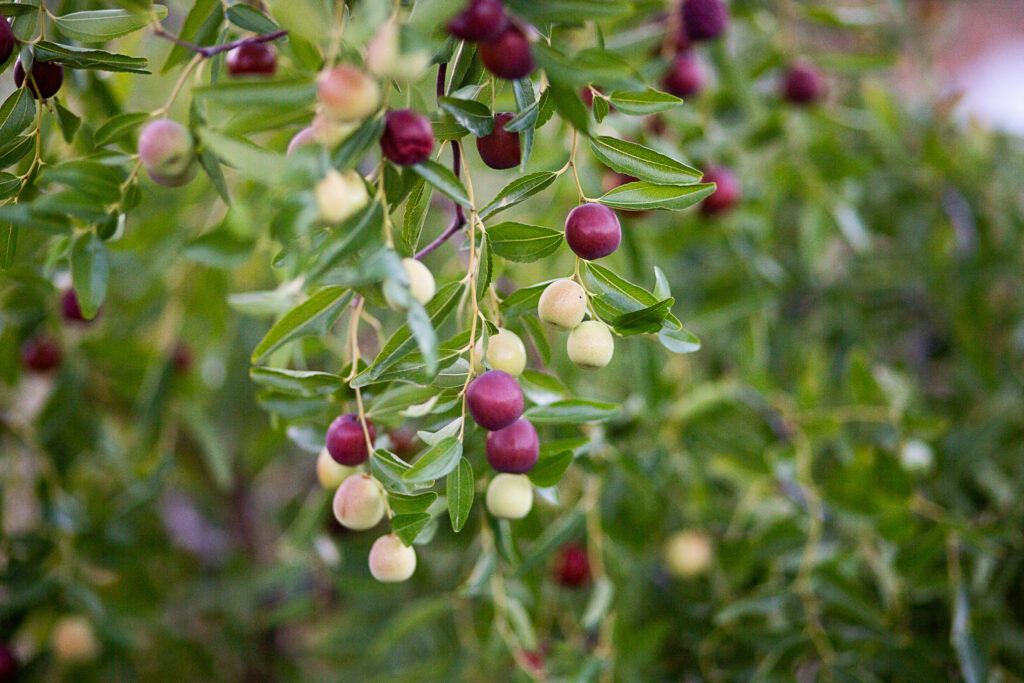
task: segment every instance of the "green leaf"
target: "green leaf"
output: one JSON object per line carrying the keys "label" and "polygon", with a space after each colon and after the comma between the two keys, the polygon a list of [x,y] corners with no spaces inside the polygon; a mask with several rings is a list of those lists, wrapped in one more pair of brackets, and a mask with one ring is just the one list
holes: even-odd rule
{"label": "green leaf", "polygon": [[715,184],[698,184],[682,186],[657,185],[646,182],[632,182],[615,188],[598,199],[600,203],[613,208],[632,210],[662,209],[675,210],[683,209],[699,202],[712,194],[715,189]]}
{"label": "green leaf", "polygon": [[317,250],[317,260],[307,273],[307,280],[315,281],[324,273],[334,267],[343,259],[364,247],[372,238],[380,233],[384,215],[383,207],[379,201],[373,200],[365,207],[339,225],[331,228],[326,238]]}
{"label": "green leaf", "polygon": [[80,118],[67,108],[57,99],[53,99],[53,105],[56,112],[59,125],[63,139],[70,144],[81,123]]}
{"label": "green leaf", "polygon": [[403,515],[420,513],[424,513],[438,498],[438,493],[431,491],[420,492],[422,493],[410,494],[390,492],[387,495],[389,506],[395,515]]}
{"label": "green leaf", "polygon": [[[411,333],[407,327],[401,327],[389,338],[371,366],[358,375],[352,382],[352,387],[361,387],[376,381],[388,369],[413,351],[414,343]],[[426,307],[431,324],[436,330],[455,308],[462,291],[462,285],[458,283],[449,283],[440,289]]]}
{"label": "green leaf", "polygon": [[402,477],[403,481],[420,482],[437,479],[446,475],[458,466],[462,453],[462,444],[456,435],[444,439],[428,449],[419,457],[409,470],[403,473]]}
{"label": "green leaf", "polygon": [[413,513],[409,514],[400,514],[391,518],[391,525],[393,533],[399,537],[403,544],[407,546],[411,545],[416,538],[430,523],[432,519],[431,515],[424,513]]}
{"label": "green leaf", "polygon": [[501,190],[498,194],[480,213],[481,219],[486,220],[503,210],[515,205],[546,188],[557,178],[558,174],[548,171],[543,171],[519,177]]}
{"label": "green leaf", "polygon": [[166,17],[168,9],[162,5],[154,5],[151,12],[134,12],[123,9],[110,9],[75,12],[53,18],[53,23],[61,33],[72,39],[87,43],[102,43],[129,34]]}
{"label": "green leaf", "polygon": [[582,627],[588,632],[597,628],[602,620],[608,612],[611,606],[614,593],[614,587],[612,583],[606,576],[602,576],[595,583],[593,592],[581,620]]}
{"label": "green leaf", "polygon": [[182,252],[185,257],[197,262],[216,268],[233,268],[246,262],[252,255],[254,244],[251,240],[239,238],[226,229],[215,229],[189,241],[184,246]]}
{"label": "green leaf", "polygon": [[543,43],[538,42],[533,45],[533,53],[539,66],[543,69],[552,83],[565,87],[573,94],[581,86],[592,84],[607,86],[634,87],[639,76],[634,68],[619,55],[597,48],[585,49],[570,57]]}
{"label": "green leaf", "polygon": [[332,165],[338,170],[342,172],[353,168],[361,162],[371,147],[379,141],[385,126],[384,116],[373,116],[364,122],[341,142],[332,155]]}
{"label": "green leaf", "polygon": [[226,204],[231,204],[230,197],[226,182],[220,162],[216,155],[207,149],[201,149],[198,155],[198,161],[214,188]]}
{"label": "green leaf", "polygon": [[447,505],[453,531],[458,532],[464,527],[472,508],[475,486],[473,471],[470,462],[465,458],[461,458],[457,467],[447,475],[446,486]]}
{"label": "green leaf", "polygon": [[471,204],[463,184],[450,169],[430,159],[411,166],[414,171],[422,177],[436,189],[449,198],[467,208],[471,208]]}
{"label": "green leaf", "polygon": [[478,137],[486,136],[492,132],[494,123],[492,114],[488,107],[482,103],[474,100],[459,99],[454,97],[442,97],[437,100],[440,108],[449,114],[462,126],[469,132]]}
{"label": "green leaf", "polygon": [[606,421],[615,418],[619,413],[620,409],[619,405],[581,399],[571,399],[532,407],[525,412],[523,416],[534,422],[541,423],[557,423],[574,424]]}
{"label": "green leaf", "polygon": [[283,28],[288,29],[290,33],[303,39],[315,45],[320,45],[324,43],[330,29],[334,24],[327,10],[327,3],[316,0],[271,0],[269,4],[273,15],[277,18]]}
{"label": "green leaf", "polygon": [[428,376],[432,377],[438,372],[438,359],[437,338],[429,316],[423,306],[418,301],[410,300],[406,313],[406,319],[407,325],[415,340],[424,362],[425,371]]}
{"label": "green leaf", "polygon": [[989,680],[988,665],[984,653],[978,645],[972,628],[970,606],[966,587],[960,582],[956,587],[956,592],[952,627],[950,636],[956,655],[960,670],[967,683],[983,683]]}
{"label": "green leaf", "polygon": [[664,326],[658,335],[659,340],[666,348],[675,353],[682,354],[696,352],[701,348],[701,342],[696,336],[684,329],[672,329]]}
{"label": "green leaf", "polygon": [[432,188],[420,177],[411,191],[406,204],[403,218],[402,229],[399,235],[399,241],[402,253],[407,256],[412,256],[417,251],[423,225],[429,209]]}
{"label": "green leaf", "polygon": [[32,124],[36,114],[36,106],[34,98],[28,88],[17,88],[4,102],[0,109],[0,140],[9,141]]}
{"label": "green leaf", "polygon": [[35,58],[39,61],[53,61],[74,69],[86,69],[115,72],[128,72],[146,74],[150,72],[146,70],[148,63],[146,59],[101,51],[41,41],[34,46]]}
{"label": "green leaf", "polygon": [[[195,0],[183,24],[178,37],[183,40],[191,42],[201,46],[208,46],[215,41],[224,17],[222,1],[218,0]],[[176,65],[184,62],[193,54],[188,49],[180,45],[174,45],[169,54],[161,70],[164,74]]]}
{"label": "green leaf", "polygon": [[600,265],[588,262],[581,265],[580,272],[582,283],[587,290],[597,295],[591,300],[599,314],[605,319],[612,320],[623,314],[641,310],[659,304],[659,300],[648,291],[622,278],[612,271]]}
{"label": "green leaf", "polygon": [[622,314],[608,322],[618,334],[627,335],[658,332],[662,327],[662,323],[670,313],[670,308],[675,300],[670,297],[645,308]]}
{"label": "green leaf", "polygon": [[277,32],[281,28],[275,21],[266,15],[250,6],[242,4],[234,4],[227,9],[227,19],[234,25],[251,32],[263,35]]}
{"label": "green leaf", "polygon": [[284,174],[286,163],[283,155],[259,147],[246,140],[225,135],[208,128],[200,128],[198,134],[200,138],[220,159],[246,177],[271,185],[279,183]]}
{"label": "green leaf", "polygon": [[403,481],[403,474],[410,469],[410,466],[395,455],[386,450],[378,449],[371,455],[370,464],[372,475],[390,492],[394,491],[405,492],[409,490],[409,485]]}
{"label": "green leaf", "polygon": [[251,368],[250,375],[255,382],[267,388],[282,392],[304,395],[324,395],[333,393],[346,385],[340,376],[326,372],[258,367]]}
{"label": "green leaf", "polygon": [[572,451],[568,450],[540,457],[537,462],[527,475],[531,482],[536,486],[543,488],[554,486],[559,482],[566,471],[573,461],[574,457]]}
{"label": "green leaf", "polygon": [[149,119],[151,115],[146,112],[125,112],[114,116],[107,120],[93,135],[94,148],[98,148],[110,143],[117,141],[129,134],[136,128]]}
{"label": "green leaf", "polygon": [[35,136],[18,136],[4,144],[0,148],[0,169],[8,167],[17,162],[35,148]]}
{"label": "green leaf", "polygon": [[575,90],[571,87],[565,86],[553,81],[547,89],[555,108],[562,116],[568,122],[577,130],[585,135],[589,135],[590,121],[588,111]]}
{"label": "green leaf", "polygon": [[89,319],[94,317],[104,301],[109,273],[108,251],[106,244],[92,231],[79,235],[74,241],[71,252],[71,267],[73,284],[84,318]]}
{"label": "green leaf", "polygon": [[66,214],[53,215],[36,212],[30,204],[9,204],[0,207],[0,225],[6,224],[20,227],[24,227],[47,234],[56,235],[65,235],[69,229],[68,219]]}
{"label": "green leaf", "polygon": [[554,253],[565,240],[562,232],[554,229],[512,222],[503,222],[487,229],[487,235],[496,254],[508,260],[525,263],[535,261]]}
{"label": "green leaf", "polygon": [[687,185],[699,181],[702,176],[700,172],[682,163],[639,144],[606,136],[591,138],[590,144],[594,154],[600,161],[614,170],[648,182],[664,185]]}
{"label": "green leaf", "polygon": [[257,106],[263,116],[270,110],[283,109],[287,110],[306,109],[316,96],[316,84],[310,76],[301,75],[275,78],[245,79],[223,79],[212,84],[193,89],[193,95],[201,97],[205,100],[231,109],[246,109]]}
{"label": "green leaf", "polygon": [[683,104],[683,100],[675,96],[651,89],[642,92],[614,91],[610,96],[610,103],[618,112],[629,115],[644,116],[664,112]]}
{"label": "green leaf", "polygon": [[518,15],[523,17],[534,24],[561,23],[579,24],[587,20],[599,20],[617,18],[627,16],[634,12],[634,6],[629,2],[621,0],[545,0],[541,2],[534,0],[507,0],[508,6]]}
{"label": "green leaf", "polygon": [[286,342],[305,336],[326,334],[331,325],[339,318],[353,297],[352,292],[345,287],[324,287],[283,316],[268,332],[253,352],[251,360],[254,364],[263,357]]}
{"label": "green leaf", "polygon": [[513,91],[519,112],[513,119],[506,123],[504,129],[507,131],[520,133],[521,160],[519,167],[521,171],[525,169],[532,151],[534,136],[534,130],[537,123],[539,112],[539,103],[537,102],[531,79],[527,77],[513,82]]}

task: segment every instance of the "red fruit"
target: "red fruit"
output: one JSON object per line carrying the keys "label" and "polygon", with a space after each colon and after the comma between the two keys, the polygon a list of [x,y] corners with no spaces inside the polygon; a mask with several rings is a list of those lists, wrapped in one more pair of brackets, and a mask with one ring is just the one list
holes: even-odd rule
{"label": "red fruit", "polygon": [[87,323],[95,320],[96,316],[91,319],[85,318],[82,312],[79,301],[75,292],[73,289],[67,289],[63,294],[61,300],[61,309],[63,317],[67,320],[76,322]]}
{"label": "red fruit", "polygon": [[532,55],[530,44],[524,33],[514,25],[509,25],[503,33],[493,40],[481,43],[478,48],[478,54],[485,67],[494,75],[507,80],[516,80],[530,75],[535,70],[535,65]]}
{"label": "red fruit", "polygon": [[5,63],[9,58],[13,52],[16,42],[12,27],[5,17],[0,17],[0,64]]}
{"label": "red fruit", "polygon": [[699,93],[705,85],[705,79],[702,67],[694,57],[687,53],[679,53],[673,59],[662,79],[662,85],[665,91],[680,98],[688,97]]}
{"label": "red fruit", "polygon": [[702,182],[709,183],[714,183],[718,186],[715,191],[702,202],[702,212],[708,215],[720,213],[732,207],[739,199],[741,195],[741,188],[738,180],[732,172],[723,167],[716,167],[708,170],[704,175]]}
{"label": "red fruit", "polygon": [[402,426],[388,432],[391,443],[393,453],[400,456],[407,454],[413,451],[417,438],[417,434],[416,429],[410,426]]}
{"label": "red fruit", "polygon": [[486,165],[494,169],[506,169],[515,167],[519,165],[521,158],[520,138],[518,133],[505,131],[504,126],[515,117],[513,113],[497,113],[494,117],[494,128],[491,134],[476,139],[476,145],[481,158]]}
{"label": "red fruit", "polygon": [[273,48],[265,43],[247,43],[238,46],[229,51],[226,60],[227,71],[232,76],[259,75],[272,75],[276,72],[277,62],[276,52]]}
{"label": "red fruit", "polygon": [[471,0],[463,11],[454,17],[448,25],[448,29],[450,34],[460,39],[474,42],[479,41],[491,40],[497,37],[507,28],[509,23],[502,4],[499,0]]}
{"label": "red fruit", "polygon": [[588,86],[584,86],[580,91],[580,98],[588,108],[592,106],[594,97],[595,97],[593,90]]}
{"label": "red fruit", "polygon": [[521,652],[521,655],[526,664],[535,672],[542,672],[545,666],[545,653],[546,647],[543,647],[536,650],[528,651],[525,650]]}
{"label": "red fruit", "polygon": [[19,664],[16,656],[12,649],[6,644],[0,644],[0,683],[13,683],[18,680],[19,668]]}
{"label": "red fruit", "polygon": [[812,104],[821,98],[825,93],[826,85],[823,77],[819,71],[811,66],[803,64],[791,66],[785,73],[782,83],[782,94],[785,99],[795,104]]}
{"label": "red fruit", "polygon": [[621,241],[621,227],[615,212],[603,205],[595,203],[588,203],[576,207],[569,214],[565,223],[565,235],[567,243],[574,253],[586,260],[594,260],[609,255],[617,249]]}
{"label": "red fruit", "polygon": [[646,118],[645,127],[648,132],[656,137],[662,137],[667,131],[667,125],[664,118],[660,115],[655,114]]}
{"label": "red fruit", "polygon": [[584,547],[578,544],[570,543],[561,548],[555,562],[553,576],[554,580],[563,586],[571,588],[579,587],[588,581],[590,577],[590,568],[588,555]]}
{"label": "red fruit", "polygon": [[486,453],[489,464],[498,472],[517,474],[525,474],[533,468],[539,456],[539,440],[534,425],[524,418],[520,418],[505,428],[490,432],[486,439]]}
{"label": "red fruit", "polygon": [[[36,98],[46,99],[56,94],[62,85],[64,74],[64,66],[56,62],[44,62],[36,61],[32,64],[30,90]],[[14,79],[16,87],[21,87],[25,81],[25,72],[19,59],[14,66]]]}
{"label": "red fruit", "polygon": [[490,431],[495,431],[507,427],[521,417],[524,407],[524,400],[522,391],[517,381],[509,374],[500,370],[490,370],[480,375],[470,383],[466,393],[467,408],[474,420],[482,427]]}
{"label": "red fruit", "polygon": [[392,111],[387,114],[385,130],[381,139],[381,145],[384,156],[396,164],[402,166],[413,165],[429,158],[435,142],[432,124],[427,117],[410,109]]}
{"label": "red fruit", "polygon": [[[332,422],[327,432],[326,439],[326,447],[332,458],[340,464],[352,467],[356,466],[368,460],[369,454],[362,426],[357,414],[351,413],[341,415]],[[371,443],[376,439],[376,433],[373,424],[367,419],[367,428]]]}
{"label": "red fruit", "polygon": [[713,39],[721,35],[726,29],[729,18],[728,10],[722,0],[685,0],[681,8],[683,26],[687,37],[692,41],[697,41]]}
{"label": "red fruit", "polygon": [[21,348],[22,361],[26,369],[36,372],[46,372],[56,367],[61,359],[61,350],[53,339],[46,336],[37,336],[26,341]]}
{"label": "red fruit", "polygon": [[175,370],[181,373],[186,373],[191,369],[193,358],[191,350],[186,344],[179,342],[175,346],[172,352],[172,364]]}

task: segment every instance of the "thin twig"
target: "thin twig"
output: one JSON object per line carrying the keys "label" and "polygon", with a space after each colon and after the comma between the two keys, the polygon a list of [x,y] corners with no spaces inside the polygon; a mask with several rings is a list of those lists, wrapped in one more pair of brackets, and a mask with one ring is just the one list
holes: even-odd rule
{"label": "thin twig", "polygon": [[241,46],[269,42],[288,35],[288,30],[281,30],[273,33],[249,37],[225,44],[205,47],[186,41],[165,31],[157,24],[154,28],[155,34],[191,51],[205,58],[209,58],[219,53],[228,51]]}

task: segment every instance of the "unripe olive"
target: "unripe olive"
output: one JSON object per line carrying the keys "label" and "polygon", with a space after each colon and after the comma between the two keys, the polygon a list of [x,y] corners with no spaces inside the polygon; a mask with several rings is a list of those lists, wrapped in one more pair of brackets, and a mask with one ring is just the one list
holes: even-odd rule
{"label": "unripe olive", "polygon": [[[64,76],[64,66],[56,62],[47,62],[35,61],[32,66],[29,81],[29,87],[30,91],[36,99],[46,99],[56,94],[59,90],[62,84]],[[16,87],[22,87],[26,80],[26,74],[19,58],[14,67],[13,76]]]}
{"label": "unripe olive", "polygon": [[507,28],[509,23],[502,3],[498,0],[470,0],[465,9],[453,18],[448,25],[449,33],[457,38],[473,42],[491,40],[499,36]]}
{"label": "unripe olive", "polygon": [[495,476],[490,483],[486,492],[486,506],[492,516],[505,519],[520,519],[526,516],[532,507],[533,499],[532,485],[526,475],[520,474],[507,474],[503,473]]}
{"label": "unripe olive", "polygon": [[491,467],[500,472],[519,474],[525,474],[533,468],[539,458],[539,441],[537,433],[532,423],[525,419],[521,418],[505,428],[488,433],[486,440],[486,456]]}
{"label": "unripe olive", "polygon": [[390,111],[386,117],[385,129],[380,141],[384,156],[398,166],[407,166],[417,164],[429,158],[435,143],[433,128],[429,118],[410,109]]}
{"label": "unripe olive", "polygon": [[333,510],[335,517],[340,524],[351,530],[365,530],[377,525],[384,516],[386,509],[383,493],[378,483],[368,473],[349,477],[340,484],[333,499]]}
{"label": "unripe olive", "polygon": [[524,409],[524,399],[522,391],[516,379],[509,374],[500,370],[490,370],[475,378],[469,385],[466,392],[466,405],[473,419],[483,428],[492,431],[503,429],[519,419]]}
{"label": "unripe olive", "polygon": [[561,279],[553,282],[546,287],[539,300],[538,307],[538,317],[541,321],[563,330],[571,330],[578,326],[583,319],[587,308],[587,298],[586,293],[582,286],[573,280]]}
{"label": "unripe olive", "polygon": [[421,261],[411,258],[402,258],[402,265],[410,279],[409,294],[422,305],[426,305],[434,296],[436,289],[436,284],[433,276],[429,269]]}
{"label": "unripe olive", "polygon": [[705,571],[710,565],[712,554],[712,547],[708,538],[704,533],[695,531],[683,531],[675,534],[669,538],[665,548],[665,558],[669,571],[676,576],[685,577],[693,577]]}
{"label": "unripe olive", "polygon": [[228,73],[234,77],[252,75],[268,76],[276,73],[277,63],[277,57],[274,48],[265,43],[246,43],[236,47],[229,51],[225,61]]}
{"label": "unripe olive", "polygon": [[348,477],[359,472],[357,468],[344,465],[337,463],[331,456],[326,446],[320,452],[317,458],[316,465],[317,478],[321,486],[326,489],[336,490]]}
{"label": "unripe olive", "polygon": [[529,40],[519,28],[510,24],[498,37],[486,42],[481,42],[478,47],[478,54],[485,67],[495,76],[508,80],[516,80],[530,75],[536,69]]}
{"label": "unripe olive", "polygon": [[51,337],[41,335],[25,341],[21,348],[22,361],[25,368],[34,372],[47,372],[56,367],[61,362],[61,349]]}
{"label": "unripe olive", "polygon": [[782,80],[781,89],[783,97],[790,102],[795,104],[806,105],[812,104],[819,100],[825,94],[826,86],[825,81],[820,72],[812,66],[805,64],[795,64],[786,70]]}
{"label": "unripe olive", "polygon": [[374,543],[369,554],[369,565],[372,576],[378,581],[388,583],[401,582],[410,578],[416,569],[416,555],[413,548],[405,546],[395,534],[390,534],[378,538]]}
{"label": "unripe olive", "polygon": [[311,126],[314,139],[321,144],[330,147],[334,147],[347,137],[360,126],[360,121],[341,121],[333,118],[324,111],[320,111],[315,115]]}
{"label": "unripe olive", "polygon": [[716,190],[701,203],[701,209],[704,214],[709,215],[721,213],[731,208],[739,201],[741,194],[741,189],[739,181],[731,171],[723,167],[715,167],[708,170],[702,178],[702,182],[716,184]]}
{"label": "unripe olive", "polygon": [[614,352],[614,343],[612,335],[607,325],[600,321],[592,320],[582,323],[570,332],[567,342],[567,350],[570,360],[578,366],[586,368],[603,368],[610,362]]}
{"label": "unripe olive", "polygon": [[381,99],[380,89],[377,82],[355,67],[348,65],[340,65],[324,71],[318,76],[318,96],[331,118],[342,121],[361,121],[377,110]]}
{"label": "unripe olive", "polygon": [[713,39],[721,35],[727,27],[729,16],[728,10],[722,0],[684,0],[681,9],[683,26],[687,36],[692,41],[697,41]]}
{"label": "unripe olive", "polygon": [[13,52],[16,41],[14,33],[12,28],[6,17],[0,17],[0,64],[5,63],[9,58]]}
{"label": "unripe olive", "polygon": [[303,146],[310,144],[316,141],[315,133],[313,126],[307,126],[296,133],[289,142],[286,153],[290,156],[298,149]]}
{"label": "unripe olive", "polygon": [[[519,376],[525,368],[527,359],[525,347],[518,335],[508,329],[499,329],[497,333],[489,337],[486,355],[486,360],[492,369],[501,370],[515,377]],[[477,342],[475,357],[478,364],[477,371],[482,367],[483,354],[483,338]]]}
{"label": "unripe olive", "polygon": [[100,646],[91,623],[85,617],[77,616],[64,616],[57,621],[52,634],[52,644],[56,660],[67,663],[80,663],[92,660],[97,656]]}
{"label": "unripe olive", "polygon": [[370,198],[364,182],[360,175],[355,171],[348,171],[343,174],[331,168],[325,176],[317,185],[315,189],[315,195],[320,216],[324,220],[331,223],[339,223],[356,213],[368,203]]}
{"label": "unripe olive", "polygon": [[520,138],[518,133],[504,130],[505,125],[515,117],[512,113],[505,112],[494,115],[493,128],[492,132],[485,136],[477,138],[476,143],[479,155],[486,165],[491,168],[500,170],[513,168],[519,165],[521,158]]}
{"label": "unripe olive", "polygon": [[[326,437],[326,447],[332,457],[337,463],[351,467],[361,464],[369,458],[369,453],[362,425],[357,414],[350,413],[341,415],[332,422],[328,429]],[[373,423],[367,419],[366,426],[371,444],[375,439],[376,435]]]}
{"label": "unripe olive", "polygon": [[621,242],[621,225],[614,211],[608,207],[597,203],[587,203],[576,207],[568,214],[565,224],[565,238],[572,251],[584,260],[595,260],[611,254],[617,249]]}
{"label": "unripe olive", "polygon": [[369,71],[380,79],[404,82],[414,81],[426,70],[430,63],[430,54],[425,50],[417,50],[403,51],[400,41],[398,26],[395,21],[388,21],[381,25],[367,47],[366,54],[366,65]]}
{"label": "unripe olive", "polygon": [[934,454],[932,448],[926,443],[918,439],[909,439],[903,443],[900,451],[899,458],[900,463],[905,471],[916,474],[926,474],[930,472],[934,465]]}
{"label": "unripe olive", "polygon": [[166,119],[161,119],[150,123],[141,131],[138,142],[138,150],[141,162],[154,182],[169,187],[175,187],[186,184],[194,177],[197,169],[196,162],[196,152],[192,136],[188,129],[176,122]]}
{"label": "unripe olive", "polygon": [[662,78],[662,86],[666,92],[681,98],[689,97],[697,94],[704,88],[705,80],[703,69],[695,57],[688,53],[677,53]]}

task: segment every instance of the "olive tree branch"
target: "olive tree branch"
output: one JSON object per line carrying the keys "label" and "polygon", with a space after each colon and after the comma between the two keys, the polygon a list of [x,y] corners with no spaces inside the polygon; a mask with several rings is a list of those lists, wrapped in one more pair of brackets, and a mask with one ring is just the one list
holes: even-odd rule
{"label": "olive tree branch", "polygon": [[211,46],[200,46],[184,40],[165,31],[160,25],[156,24],[153,32],[158,36],[168,40],[175,44],[195,53],[204,58],[209,58],[219,53],[229,51],[237,47],[268,42],[278,39],[288,34],[288,30],[282,30],[272,33],[240,39],[226,44]]}

